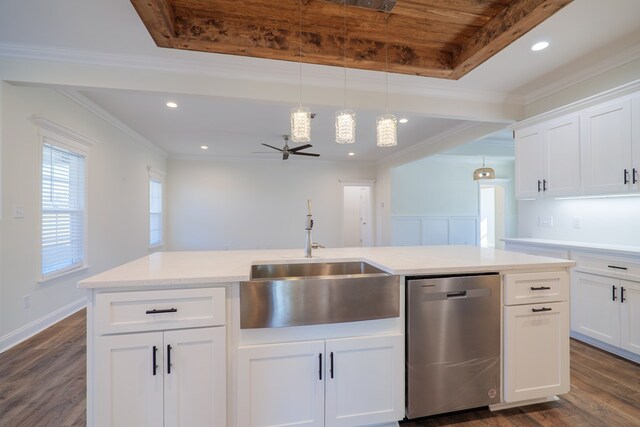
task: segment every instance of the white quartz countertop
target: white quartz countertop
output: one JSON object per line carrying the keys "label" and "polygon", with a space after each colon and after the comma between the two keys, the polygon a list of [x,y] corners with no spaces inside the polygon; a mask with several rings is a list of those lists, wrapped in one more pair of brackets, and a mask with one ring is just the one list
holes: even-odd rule
{"label": "white quartz countertop", "polygon": [[177,252],[157,252],[80,281],[78,286],[82,288],[109,288],[151,286],[167,286],[248,281],[251,264],[283,263],[294,262],[365,261],[392,274],[403,275],[414,275],[512,271],[571,267],[576,264],[572,261],[536,256],[494,249],[465,246],[422,246],[415,247],[330,248],[314,250],[312,259],[304,258],[302,249]]}
{"label": "white quartz countertop", "polygon": [[640,256],[640,246],[617,245],[601,243],[590,243],[547,239],[527,238],[505,238],[504,241],[507,242],[519,243],[551,247],[558,247],[580,249],[595,250],[621,254],[625,255]]}

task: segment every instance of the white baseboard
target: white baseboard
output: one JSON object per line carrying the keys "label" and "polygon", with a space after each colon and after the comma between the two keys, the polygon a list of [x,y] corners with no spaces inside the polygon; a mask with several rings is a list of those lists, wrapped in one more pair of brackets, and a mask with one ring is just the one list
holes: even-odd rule
{"label": "white baseboard", "polygon": [[578,332],[572,330],[569,335],[573,338],[591,345],[598,348],[634,362],[640,364],[640,355],[635,354],[618,347],[613,346],[611,345],[592,338]]}
{"label": "white baseboard", "polygon": [[87,303],[86,298],[81,298],[30,323],[1,337],[0,338],[0,353],[1,353],[28,339],[52,325],[86,307]]}

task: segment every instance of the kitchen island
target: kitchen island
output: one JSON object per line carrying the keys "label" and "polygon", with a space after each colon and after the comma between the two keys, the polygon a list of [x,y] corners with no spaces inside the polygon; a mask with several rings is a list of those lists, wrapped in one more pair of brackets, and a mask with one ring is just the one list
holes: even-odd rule
{"label": "kitchen island", "polygon": [[[435,247],[395,247],[318,249],[311,259],[304,258],[302,249],[198,252],[158,252],[81,281],[78,286],[88,289],[87,362],[88,394],[87,399],[88,425],[211,425],[216,426],[293,425],[335,426],[395,424],[405,415],[405,336],[405,277],[499,273],[502,283],[502,374],[499,403],[493,409],[543,401],[569,390],[568,361],[568,272],[575,262],[491,249],[462,246]],[[240,283],[249,280],[252,264],[263,264],[362,261],[399,277],[399,317],[342,323],[275,328],[240,329]]]}

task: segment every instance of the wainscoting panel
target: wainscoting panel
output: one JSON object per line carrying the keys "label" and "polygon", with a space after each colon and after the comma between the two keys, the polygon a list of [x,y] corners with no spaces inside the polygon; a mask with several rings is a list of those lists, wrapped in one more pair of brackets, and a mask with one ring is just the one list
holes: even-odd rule
{"label": "wainscoting panel", "polygon": [[478,246],[478,228],[479,218],[475,216],[450,216],[446,217],[420,216],[392,216],[392,245],[397,246],[418,246],[441,245],[463,245]]}

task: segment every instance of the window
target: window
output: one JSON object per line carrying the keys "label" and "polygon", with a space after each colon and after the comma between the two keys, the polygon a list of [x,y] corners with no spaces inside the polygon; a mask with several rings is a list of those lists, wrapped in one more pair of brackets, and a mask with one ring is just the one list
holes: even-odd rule
{"label": "window", "polygon": [[45,278],[68,271],[83,267],[85,263],[85,155],[68,149],[58,144],[53,140],[45,137],[42,144],[41,209],[41,276]]}
{"label": "window", "polygon": [[162,180],[151,176],[149,183],[149,190],[150,194],[149,205],[149,211],[150,215],[149,222],[150,227],[149,231],[149,246],[153,248],[162,245],[163,241],[162,195],[163,191],[162,190],[163,185]]}

